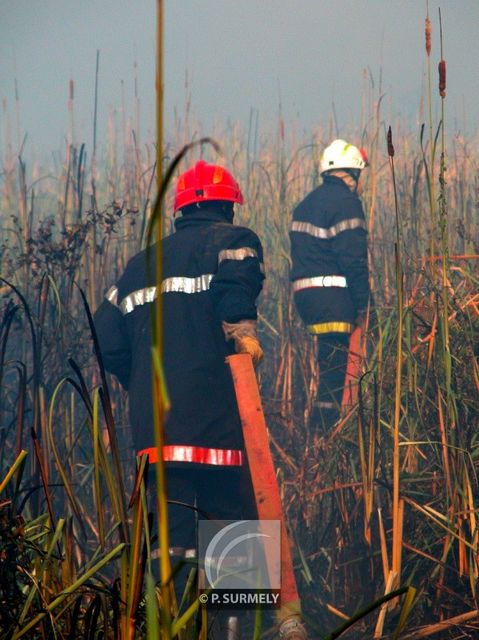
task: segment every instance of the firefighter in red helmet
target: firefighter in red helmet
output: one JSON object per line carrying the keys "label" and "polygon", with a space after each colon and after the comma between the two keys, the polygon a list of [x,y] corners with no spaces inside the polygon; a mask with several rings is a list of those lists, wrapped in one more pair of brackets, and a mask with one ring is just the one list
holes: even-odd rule
{"label": "firefighter in red helmet", "polygon": [[[250,353],[256,365],[261,361],[263,354],[256,332],[256,303],[264,278],[262,246],[257,236],[249,228],[233,225],[234,203],[243,204],[242,192],[233,177],[225,168],[200,161],[178,177],[174,208],[183,214],[175,219],[175,232],[162,240],[163,270],[161,283],[147,279],[155,273],[154,250],[150,251],[153,263],[148,270],[145,250],[131,259],[119,281],[110,289],[95,315],[95,324],[106,369],[116,376],[129,393],[130,417],[134,445],[138,454],[147,453],[151,464],[157,463],[157,451],[154,446],[151,380],[151,358],[150,309],[157,295],[162,294],[164,333],[164,368],[171,406],[165,425],[164,459],[167,466],[168,500],[194,506],[219,520],[243,518],[242,504],[238,497],[242,491],[243,440],[232,380],[225,358],[236,351]],[[189,555],[196,546],[194,509],[169,502],[170,542],[176,556]]]}

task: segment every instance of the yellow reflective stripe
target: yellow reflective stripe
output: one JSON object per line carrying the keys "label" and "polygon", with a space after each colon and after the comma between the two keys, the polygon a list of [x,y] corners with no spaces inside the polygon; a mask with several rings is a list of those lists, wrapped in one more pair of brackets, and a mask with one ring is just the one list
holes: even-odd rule
{"label": "yellow reflective stripe", "polygon": [[342,322],[338,322],[335,321],[331,322],[317,323],[315,324],[307,325],[307,330],[312,334],[335,333],[352,333],[354,326],[352,323]]}

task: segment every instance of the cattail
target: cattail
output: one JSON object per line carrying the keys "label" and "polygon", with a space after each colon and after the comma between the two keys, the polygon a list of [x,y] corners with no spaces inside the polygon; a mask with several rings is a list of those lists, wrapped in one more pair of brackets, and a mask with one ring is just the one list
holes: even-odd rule
{"label": "cattail", "polygon": [[438,67],[439,75],[439,92],[441,97],[444,98],[446,95],[446,61],[442,59],[439,63]]}
{"label": "cattail", "polygon": [[425,40],[426,52],[428,56],[430,56],[431,48],[431,23],[429,17],[426,17],[425,22]]}
{"label": "cattail", "polygon": [[72,102],[74,98],[74,83],[73,79],[70,79],[69,84],[69,98]]}
{"label": "cattail", "polygon": [[284,141],[285,135],[285,128],[284,121],[281,117],[279,124],[280,130],[280,136],[282,141]]}
{"label": "cattail", "polygon": [[388,154],[390,158],[394,157],[395,152],[392,140],[392,133],[391,126],[389,126],[387,134],[387,144]]}

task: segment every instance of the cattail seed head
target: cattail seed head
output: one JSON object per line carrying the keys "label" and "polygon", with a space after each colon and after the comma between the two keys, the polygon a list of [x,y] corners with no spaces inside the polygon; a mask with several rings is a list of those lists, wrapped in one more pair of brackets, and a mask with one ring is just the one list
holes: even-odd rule
{"label": "cattail seed head", "polygon": [[391,126],[389,126],[387,134],[387,148],[389,157],[394,157],[395,152],[392,140],[392,133]]}
{"label": "cattail seed head", "polygon": [[428,16],[427,18],[426,16],[425,23],[425,42],[426,52],[429,57],[431,50],[431,23]]}
{"label": "cattail seed head", "polygon": [[71,79],[70,78],[69,85],[69,99],[72,100],[74,99],[74,81]]}
{"label": "cattail seed head", "polygon": [[439,92],[441,97],[444,98],[446,95],[446,61],[441,59],[438,66],[439,76]]}

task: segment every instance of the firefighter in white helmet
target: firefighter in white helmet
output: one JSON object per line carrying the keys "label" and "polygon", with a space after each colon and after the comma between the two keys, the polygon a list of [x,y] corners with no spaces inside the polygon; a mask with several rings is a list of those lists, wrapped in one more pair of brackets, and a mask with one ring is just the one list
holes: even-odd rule
{"label": "firefighter in white helmet", "polygon": [[361,172],[369,165],[365,151],[339,138],[324,149],[320,164],[323,183],[307,195],[294,210],[290,234],[292,261],[292,285],[297,309],[308,331],[317,337],[320,380],[316,405],[313,411],[311,427],[320,433],[328,429],[338,420],[345,379],[350,336],[356,325],[364,325],[370,300],[367,245],[367,230],[360,195]]}

